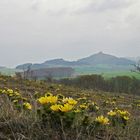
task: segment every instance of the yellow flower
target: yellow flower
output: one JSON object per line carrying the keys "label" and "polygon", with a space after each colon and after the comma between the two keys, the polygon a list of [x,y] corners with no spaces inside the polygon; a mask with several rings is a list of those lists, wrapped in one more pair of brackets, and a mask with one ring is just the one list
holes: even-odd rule
{"label": "yellow flower", "polygon": [[65,103],[69,100],[68,99],[67,97],[65,98],[63,98],[62,102]]}
{"label": "yellow flower", "polygon": [[82,109],[87,109],[89,107],[85,104],[81,104],[80,107]]}
{"label": "yellow flower", "polygon": [[129,117],[127,116],[123,116],[123,119],[127,121],[129,120]]}
{"label": "yellow flower", "polygon": [[76,113],[82,112],[78,109],[74,110],[75,114]]}
{"label": "yellow flower", "polygon": [[64,98],[63,101],[65,103],[69,103],[71,105],[76,105],[77,103],[77,101],[72,98]]}
{"label": "yellow flower", "polygon": [[67,112],[72,110],[73,108],[73,106],[67,103],[66,104],[65,103],[63,107],[62,104],[59,108],[61,112]]}
{"label": "yellow flower", "polygon": [[6,90],[2,90],[2,93],[5,94],[6,92]]}
{"label": "yellow flower", "polygon": [[111,110],[111,111],[107,113],[109,116],[115,116],[117,113]]}
{"label": "yellow flower", "polygon": [[17,100],[13,100],[13,103],[17,103],[19,101]]}
{"label": "yellow flower", "polygon": [[51,108],[51,110],[55,111],[59,111],[60,105],[56,104],[54,105],[53,105],[49,108]]}
{"label": "yellow flower", "polygon": [[14,96],[14,94],[9,94],[10,97]]}
{"label": "yellow flower", "polygon": [[40,104],[47,104],[48,102],[46,99],[46,97],[40,97],[38,100]]}
{"label": "yellow flower", "polygon": [[131,114],[127,111],[117,110],[117,113],[123,116],[129,116]]}
{"label": "yellow flower", "polygon": [[93,102],[90,104],[95,105],[96,105],[96,102]]}
{"label": "yellow flower", "polygon": [[106,104],[109,104],[109,101],[105,101]]}
{"label": "yellow flower", "polygon": [[49,92],[48,92],[44,95],[47,96],[53,96],[53,94]]}
{"label": "yellow flower", "polygon": [[16,92],[15,93],[14,92],[15,96],[20,96],[20,93]]}
{"label": "yellow flower", "polygon": [[78,101],[82,100],[86,100],[88,98],[85,97],[80,98],[77,99]]}
{"label": "yellow flower", "polygon": [[69,98],[68,101],[69,104],[72,105],[76,105],[77,103],[77,101],[71,98]]}
{"label": "yellow flower", "polygon": [[27,98],[24,97],[20,98],[24,101],[27,101]]}
{"label": "yellow flower", "polygon": [[9,94],[13,94],[15,92],[11,89],[7,89],[7,91]]}
{"label": "yellow flower", "polygon": [[97,110],[101,109],[97,106],[95,106],[96,110]]}
{"label": "yellow flower", "polygon": [[57,95],[58,99],[64,100],[62,99],[64,99],[64,95],[60,94]]}
{"label": "yellow flower", "polygon": [[63,103],[76,104],[77,104],[77,101],[70,97],[68,99],[67,97],[63,99]]}
{"label": "yellow flower", "polygon": [[31,104],[27,102],[22,105],[26,108],[26,109],[31,110],[32,108]]}
{"label": "yellow flower", "polygon": [[2,89],[0,89],[0,93],[2,93]]}
{"label": "yellow flower", "polygon": [[38,100],[40,104],[45,104],[52,103],[56,103],[58,101],[58,97],[56,96],[46,96],[44,97],[40,97]]}
{"label": "yellow flower", "polygon": [[101,124],[105,125],[109,124],[109,119],[108,118],[103,116],[103,115],[99,116],[94,120],[97,122]]}
{"label": "yellow flower", "polygon": [[48,96],[50,97],[46,97],[46,98],[49,102],[50,103],[56,103],[58,99],[58,97],[56,96]]}

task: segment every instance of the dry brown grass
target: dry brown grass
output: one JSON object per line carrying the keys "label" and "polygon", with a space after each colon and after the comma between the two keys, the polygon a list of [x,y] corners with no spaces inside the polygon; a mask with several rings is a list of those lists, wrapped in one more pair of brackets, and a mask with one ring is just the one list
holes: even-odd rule
{"label": "dry brown grass", "polygon": [[[137,106],[132,106],[136,100],[140,100],[140,96],[126,95],[128,94],[106,93],[101,91],[83,90],[76,88],[61,86],[54,84],[49,84],[44,82],[36,81],[38,82],[32,81],[23,81],[25,80],[20,81],[16,79],[9,77],[5,77],[1,76],[0,79],[0,88],[8,87],[19,91],[23,95],[29,99],[33,106],[33,110],[29,111],[25,111],[24,109],[18,110],[14,107],[12,103],[7,96],[0,96],[0,140],[140,140],[140,108],[136,107]],[[40,95],[46,93],[44,92],[49,91],[55,94],[62,94],[66,96],[72,96],[73,98],[82,97],[86,97],[91,100],[97,102],[101,109],[100,113],[104,113],[109,110],[116,106],[128,110],[131,114],[131,118],[128,124],[125,128],[121,127],[114,127],[100,128],[97,132],[93,127],[89,125],[85,126],[78,126],[77,128],[69,127],[68,129],[63,127],[63,120],[60,125],[54,124],[53,127],[50,124],[50,122],[45,122],[47,123],[42,122],[37,114],[37,107],[36,98],[35,92],[38,92]],[[113,99],[117,100],[115,105],[109,104],[102,104],[108,100],[113,100]],[[73,123],[79,123],[78,122]]]}

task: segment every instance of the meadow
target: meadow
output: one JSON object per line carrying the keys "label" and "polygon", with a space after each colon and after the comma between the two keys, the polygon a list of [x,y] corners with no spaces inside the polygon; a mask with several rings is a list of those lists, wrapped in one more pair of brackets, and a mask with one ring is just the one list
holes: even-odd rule
{"label": "meadow", "polygon": [[4,68],[0,68],[0,73],[4,75],[10,75],[8,76],[15,75],[16,72],[21,72],[21,70],[14,69],[8,68],[2,67]]}
{"label": "meadow", "polygon": [[17,77],[3,76],[1,74],[0,79],[0,139],[5,140],[140,140],[140,97],[132,94],[118,93],[105,92],[98,90],[88,90],[57,84],[52,83],[48,83],[44,81],[38,81],[18,79]]}
{"label": "meadow", "polygon": [[134,77],[138,79],[140,79],[140,74],[135,72],[131,72],[131,70],[132,68],[124,70],[119,70],[113,69],[115,70],[111,69],[113,70],[108,70],[108,68],[106,69],[102,67],[103,68],[88,67],[83,68],[85,67],[77,67],[76,69],[75,67],[75,72],[79,75],[84,75],[93,74],[97,74],[101,75],[107,79],[110,78],[118,76],[125,76]]}

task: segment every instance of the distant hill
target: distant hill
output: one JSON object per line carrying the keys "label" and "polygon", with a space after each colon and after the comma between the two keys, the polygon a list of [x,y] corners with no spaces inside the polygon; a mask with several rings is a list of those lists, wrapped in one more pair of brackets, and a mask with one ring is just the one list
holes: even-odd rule
{"label": "distant hill", "polygon": [[127,58],[120,58],[112,55],[101,53],[103,52],[100,52],[98,53],[85,58],[78,60],[78,62],[85,63],[87,63],[89,65],[97,65],[102,64],[106,65],[104,64],[111,65],[129,65],[134,64],[134,61],[126,59]]}
{"label": "distant hill", "polygon": [[126,57],[126,59],[137,62],[140,61],[140,56],[138,57]]}
{"label": "distant hill", "polygon": [[0,66],[0,69],[6,68],[4,66]]}
{"label": "distant hill", "polygon": [[55,65],[60,66],[80,66],[85,64],[85,63],[77,61],[67,61],[61,58],[62,59],[56,59],[47,61],[43,63],[44,65],[49,66],[57,66]]}
{"label": "distant hill", "polygon": [[27,67],[31,67],[31,69],[40,69],[45,68],[60,67],[69,67],[84,66],[85,64],[86,63],[75,61],[67,61],[63,59],[52,59],[54,60],[50,60],[43,62],[45,63],[37,64],[28,63],[20,65],[19,65],[15,68],[18,69],[23,70],[29,68]]}
{"label": "distant hill", "polygon": [[45,63],[38,64],[26,63],[28,64],[19,65],[15,68],[18,69],[26,69],[30,66],[31,69],[39,69],[43,68],[58,67],[99,67],[99,66],[101,67],[102,65],[108,67],[106,68],[110,67],[114,67],[116,68],[118,67],[123,69],[126,66],[127,67],[135,63],[134,61],[124,58],[120,58],[112,55],[101,53],[103,52],[100,52],[98,53],[85,58],[80,59],[76,61],[67,61],[63,59],[55,59],[47,61],[43,62]]}

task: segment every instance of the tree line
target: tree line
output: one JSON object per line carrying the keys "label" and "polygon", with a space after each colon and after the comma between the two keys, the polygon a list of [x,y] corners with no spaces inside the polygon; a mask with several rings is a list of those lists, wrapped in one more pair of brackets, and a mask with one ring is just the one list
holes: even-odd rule
{"label": "tree line", "polygon": [[67,85],[72,86],[78,87],[84,89],[88,89],[101,90],[109,92],[110,92],[127,93],[140,95],[140,80],[134,77],[122,76],[113,77],[109,79],[105,79],[102,75],[98,75],[94,74],[95,75],[86,75],[80,76],[76,78],[68,78],[62,79],[58,81],[59,83]]}

